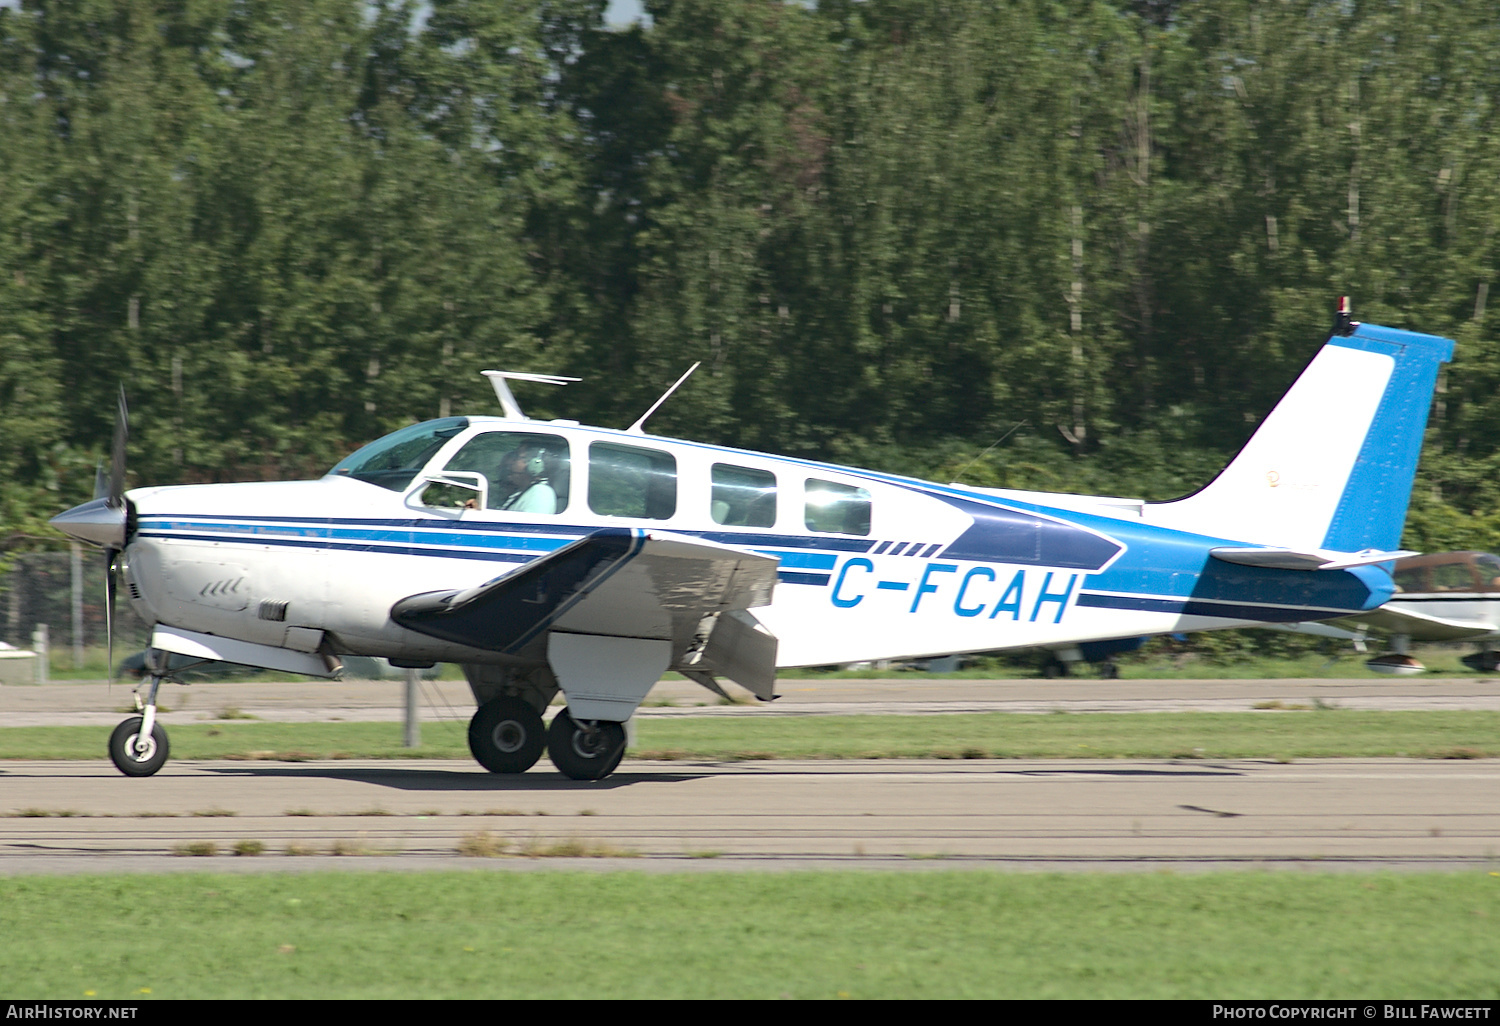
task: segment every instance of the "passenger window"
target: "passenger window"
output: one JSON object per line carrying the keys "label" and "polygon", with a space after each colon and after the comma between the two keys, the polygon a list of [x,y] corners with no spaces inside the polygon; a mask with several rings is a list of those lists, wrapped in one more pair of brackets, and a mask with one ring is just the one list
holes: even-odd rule
{"label": "passenger window", "polygon": [[1481,554],[1475,558],[1475,566],[1480,579],[1480,591],[1493,591],[1500,590],[1500,560],[1489,554]]}
{"label": "passenger window", "polygon": [[1476,591],[1474,578],[1468,564],[1445,564],[1432,568],[1434,591]]}
{"label": "passenger window", "polygon": [[867,536],[870,532],[872,502],[866,489],[814,479],[807,479],[805,487],[805,524],[808,529],[816,532]]}
{"label": "passenger window", "polygon": [[[444,468],[443,473],[456,481],[486,485],[485,505],[487,509],[550,515],[564,512],[569,502],[570,456],[567,439],[556,435],[501,431],[481,434],[468,441]],[[465,505],[472,509],[478,505],[477,492],[457,485],[433,484],[424,491],[422,501],[429,505]]]}
{"label": "passenger window", "polygon": [[722,464],[714,464],[712,470],[711,516],[715,523],[728,526],[773,527],[776,520],[776,480],[774,474],[765,471]]}
{"label": "passenger window", "polygon": [[674,515],[676,506],[676,461],[670,454],[659,451],[596,441],[590,446],[588,491],[590,509],[599,515],[645,519],[669,519]]}

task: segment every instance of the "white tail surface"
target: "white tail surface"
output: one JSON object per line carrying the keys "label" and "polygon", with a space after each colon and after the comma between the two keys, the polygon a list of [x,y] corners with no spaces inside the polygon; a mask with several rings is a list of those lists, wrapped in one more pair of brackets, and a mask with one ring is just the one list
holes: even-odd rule
{"label": "white tail surface", "polygon": [[1438,367],[1453,354],[1451,340],[1370,325],[1358,325],[1352,337],[1331,337],[1226,469],[1202,490],[1181,500],[1147,506],[1142,519],[1166,527],[1243,542],[1300,549],[1394,549],[1399,541]]}

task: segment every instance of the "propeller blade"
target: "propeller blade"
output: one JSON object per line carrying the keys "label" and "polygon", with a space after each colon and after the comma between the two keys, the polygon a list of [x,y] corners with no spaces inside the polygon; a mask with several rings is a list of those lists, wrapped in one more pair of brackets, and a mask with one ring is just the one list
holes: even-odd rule
{"label": "propeller blade", "polygon": [[94,481],[93,500],[107,499],[109,494],[109,485],[108,478],[103,468],[103,460],[96,462],[96,471]]}
{"label": "propeller blade", "polygon": [[112,508],[120,508],[123,504],[126,450],[129,429],[128,420],[128,410],[123,384],[119,389],[117,415],[113,438],[112,453],[109,482],[108,505]]}
{"label": "propeller blade", "polygon": [[107,681],[111,686],[113,681],[113,627],[117,589],[116,578],[116,560],[119,550],[112,548],[105,548],[106,570],[106,600],[105,605],[107,648]]}

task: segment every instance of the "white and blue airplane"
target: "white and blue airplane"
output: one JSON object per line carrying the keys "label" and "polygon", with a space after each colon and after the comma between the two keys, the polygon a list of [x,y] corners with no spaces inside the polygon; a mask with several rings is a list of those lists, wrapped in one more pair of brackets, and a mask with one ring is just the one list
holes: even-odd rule
{"label": "white and blue airplane", "polygon": [[[1437,372],[1454,350],[1449,339],[1349,321],[1344,313],[1334,333],[1230,465],[1202,491],[1171,503],[967,487],[647,435],[640,421],[625,431],[525,418],[506,382],[577,380],[489,371],[504,417],[449,417],[408,426],[357,450],[317,481],[123,488],[123,433],[118,429],[109,494],[54,518],[62,532],[105,548],[116,580],[151,629],[152,675],[109,743],[114,764],[128,776],[152,775],[167,761],[168,739],[156,717],[156,693],[171,654],[332,677],[344,655],[381,656],[401,666],[461,663],[479,705],[468,730],[473,756],[493,773],[526,772],[544,753],[571,779],[601,779],[616,769],[627,743],[624,726],[659,676],[672,669],[720,694],[721,677],[771,701],[779,668],[1104,641],[1153,634],[1323,620],[1372,611],[1390,599],[1397,550]],[[543,714],[560,691],[567,705],[544,727]]]}

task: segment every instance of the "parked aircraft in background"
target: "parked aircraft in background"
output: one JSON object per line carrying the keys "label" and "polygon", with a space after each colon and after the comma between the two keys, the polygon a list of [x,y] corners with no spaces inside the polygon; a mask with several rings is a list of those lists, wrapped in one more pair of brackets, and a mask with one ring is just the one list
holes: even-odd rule
{"label": "parked aircraft in background", "polygon": [[[355,452],[317,481],[124,489],[124,416],[117,434],[108,495],[55,517],[61,531],[106,548],[111,574],[152,629],[155,674],[138,691],[139,712],[115,728],[109,752],[122,773],[149,776],[167,760],[168,741],[156,717],[156,693],[172,654],[331,677],[345,655],[383,656],[396,665],[462,664],[478,703],[468,734],[474,757],[494,773],[525,772],[546,750],[557,768],[574,779],[598,779],[614,771],[625,749],[625,723],[662,672],[672,668],[714,692],[725,677],[765,700],[774,699],[777,668],[1108,641],[1145,635],[1368,615],[1393,597],[1389,566],[1399,539],[1437,371],[1454,349],[1449,339],[1351,322],[1346,317],[1229,467],[1197,494],[1171,503],[972,488],[646,435],[642,418],[625,431],[526,419],[506,380],[564,380],[489,371],[505,417],[450,417],[408,426]],[[546,728],[541,717],[559,690],[567,703]]]}
{"label": "parked aircraft in background", "polygon": [[1394,568],[1395,595],[1378,609],[1331,622],[1358,631],[1376,630],[1390,634],[1393,651],[1369,660],[1366,665],[1381,672],[1403,674],[1421,673],[1426,668],[1408,652],[1411,642],[1478,641],[1480,650],[1462,659],[1465,664],[1482,673],[1500,669],[1500,652],[1491,646],[1500,635],[1500,556],[1475,551],[1455,551],[1408,557],[1397,561]]}

